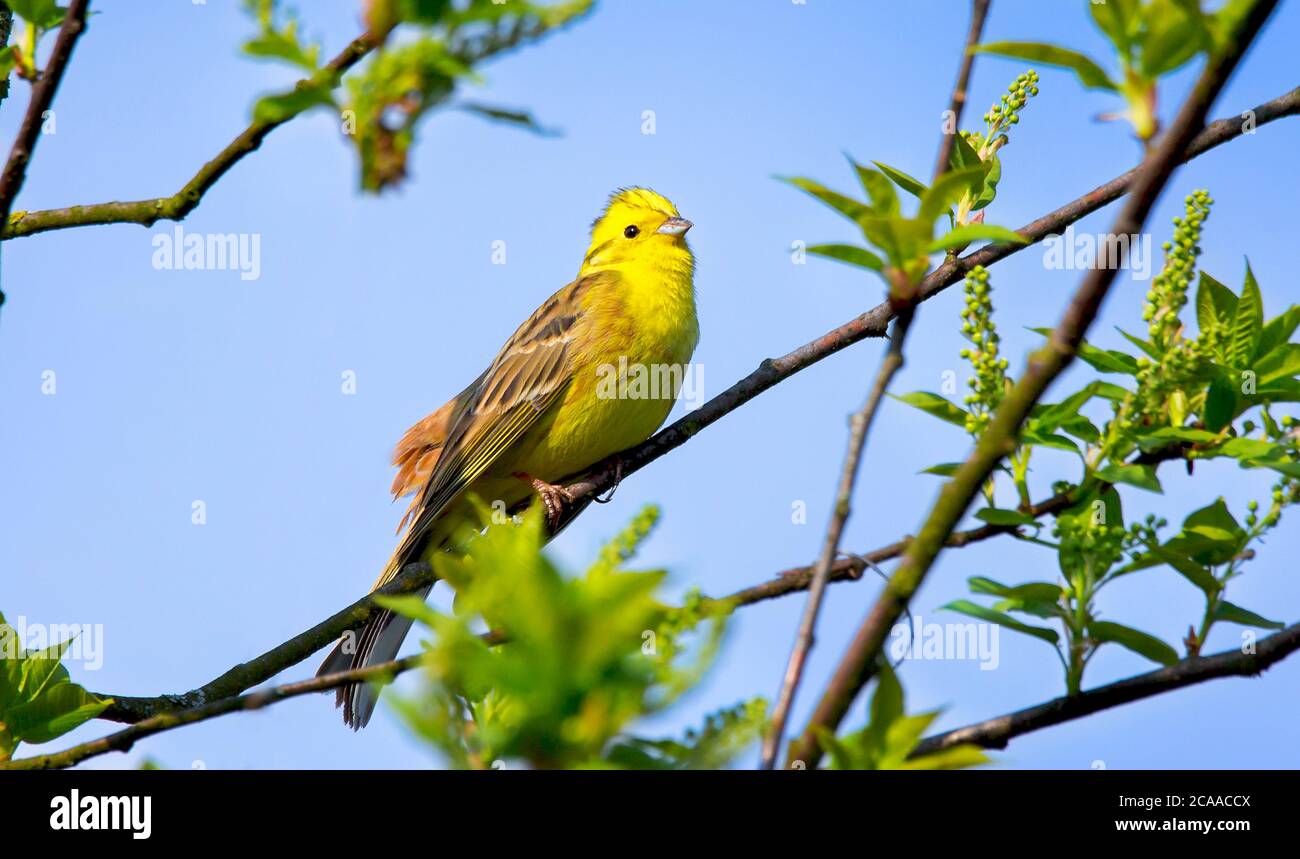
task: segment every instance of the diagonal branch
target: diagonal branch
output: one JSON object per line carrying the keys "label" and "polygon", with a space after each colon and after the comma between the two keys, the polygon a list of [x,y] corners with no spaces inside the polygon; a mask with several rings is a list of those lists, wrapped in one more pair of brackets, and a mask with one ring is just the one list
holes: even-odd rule
{"label": "diagonal branch", "polygon": [[289,698],[328,690],[352,683],[373,682],[386,682],[396,675],[420,666],[424,653],[363,668],[319,676],[308,680],[274,687],[245,695],[227,697],[184,710],[159,713],[112,734],[54,753],[0,763],[0,770],[60,769],[73,766],[87,759],[114,751],[127,752],[138,739],[233,712],[255,710]]}
{"label": "diagonal branch", "polygon": [[1214,679],[1236,676],[1247,677],[1256,676],[1300,649],[1300,623],[1259,640],[1251,651],[1230,650],[1209,657],[1193,658],[1144,674],[1102,686],[1074,696],[1058,698],[1048,702],[927,738],[919,743],[913,755],[929,754],[960,744],[973,744],[986,748],[1004,748],[1010,740],[1022,735],[1087,716],[1108,709]]}
{"label": "diagonal branch", "polygon": [[[898,568],[861,626],[839,664],[801,739],[791,750],[790,759],[811,767],[818,763],[822,751],[817,740],[817,729],[835,731],[865,683],[874,675],[876,660],[885,638],[928,573],[946,541],[997,464],[1014,448],[1021,424],[1053,380],[1074,360],[1077,350],[1116,277],[1117,267],[1091,269],[1076,293],[1063,318],[1043,348],[1031,355],[1023,376],[1005,398],[972,453],[945,486],[916,539],[911,542]],[[1110,231],[1114,235],[1140,234],[1155,201],[1182,159],[1182,153],[1203,125],[1207,111],[1276,4],[1276,0],[1257,0],[1244,20],[1229,50],[1211,59],[1163,139],[1139,167],[1132,194]]]}

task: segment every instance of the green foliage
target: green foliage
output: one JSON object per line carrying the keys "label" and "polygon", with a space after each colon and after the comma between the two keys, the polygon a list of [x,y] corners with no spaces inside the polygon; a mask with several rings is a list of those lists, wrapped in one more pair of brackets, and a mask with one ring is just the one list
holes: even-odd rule
{"label": "green foliage", "polygon": [[0,761],[8,760],[20,742],[35,744],[53,740],[98,715],[111,703],[111,699],[101,699],[71,681],[67,669],[60,663],[72,640],[55,644],[40,651],[23,651],[15,629],[0,616]]}
{"label": "green foliage", "polygon": [[0,48],[0,79],[7,78],[12,71],[17,70],[19,76],[34,82],[38,75],[36,55],[38,44],[45,34],[61,25],[67,13],[67,8],[57,4],[56,0],[14,0],[7,3],[10,9],[25,25],[22,35],[14,44]]}
{"label": "green foliage", "polygon": [[1095,25],[1103,32],[1113,47],[1119,72],[1113,76],[1098,62],[1081,53],[1049,43],[1005,41],[977,45],[974,51],[1022,60],[1072,71],[1084,87],[1118,93],[1128,102],[1127,116],[1141,140],[1150,141],[1159,129],[1155,113],[1158,79],[1183,67],[1200,54],[1217,54],[1228,46],[1238,24],[1251,6],[1251,0],[1229,0],[1216,12],[1204,12],[1200,0],[1109,0],[1086,3]]}
{"label": "green foliage", "polygon": [[[1011,587],[981,576],[968,580],[972,594],[993,599],[992,606],[960,599],[944,607],[1047,642],[1059,655],[1070,695],[1080,691],[1085,667],[1099,647],[1114,643],[1164,666],[1180,658],[1171,644],[1098,614],[1096,595],[1116,577],[1155,567],[1170,567],[1204,594],[1206,610],[1182,643],[1190,657],[1199,654],[1212,627],[1219,621],[1276,630],[1284,625],[1225,599],[1226,588],[1254,555],[1253,545],[1277,525],[1285,509],[1300,501],[1300,428],[1293,417],[1274,418],[1271,408],[1300,400],[1300,345],[1289,341],[1300,325],[1300,305],[1268,319],[1260,288],[1248,265],[1239,295],[1202,271],[1195,301],[1199,332],[1190,337],[1182,319],[1197,272],[1201,235],[1212,201],[1204,190],[1188,195],[1143,311],[1147,341],[1120,331],[1140,354],[1082,344],[1078,357],[1098,372],[1133,378],[1132,389],[1096,378],[1058,403],[1037,404],[1002,469],[1016,486],[1017,508],[997,508],[995,480],[985,486],[986,507],[975,514],[986,523],[1016,529],[1021,538],[1053,549],[1061,572],[1057,582],[1038,581]],[[1164,541],[1157,534],[1167,523],[1151,515],[1126,527],[1119,491],[1123,486],[1161,494],[1156,465],[1162,458],[1204,459],[1231,458],[1247,469],[1270,469],[1278,474],[1266,511],[1252,500],[1244,526],[1238,523],[1221,498],[1191,513],[1178,534]],[[972,345],[961,352],[973,367],[965,409],[934,393],[917,392],[897,398],[979,437],[1009,384],[999,352],[987,271],[973,270],[967,279],[961,331]],[[1028,457],[1035,447],[1075,453],[1083,468],[1078,480],[1053,486],[1069,503],[1051,526],[1051,541],[1038,536],[1044,525],[1030,512]],[[1096,399],[1109,402],[1113,416],[1099,428],[1081,411]],[[926,470],[948,477],[956,468],[946,464]],[[1243,418],[1258,408],[1259,421]]]}
{"label": "green foliage", "polygon": [[904,691],[892,667],[882,659],[877,675],[877,685],[871,702],[869,723],[862,730],[843,737],[836,737],[823,728],[818,728],[818,741],[830,759],[830,768],[841,770],[929,770],[966,768],[986,763],[990,760],[979,746],[962,744],[934,753],[912,756],[924,733],[941,712],[934,711],[908,716],[905,711]]}
{"label": "green foliage", "polygon": [[383,42],[359,72],[346,79],[346,95],[338,99],[339,73],[320,63],[319,47],[302,43],[296,18],[280,15],[277,0],[247,0],[246,4],[257,20],[258,33],[242,47],[248,56],[285,63],[306,76],[290,91],[261,97],[252,108],[255,121],[277,124],[313,107],[328,107],[340,114],[341,130],[356,146],[360,160],[360,184],[364,190],[377,191],[398,184],[406,176],[408,154],[420,120],[436,108],[453,107],[498,122],[511,124],[539,133],[548,133],[525,111],[474,102],[454,103],[454,95],[463,84],[482,82],[475,67],[493,56],[532,42],[588,12],[592,0],[572,0],[546,5],[518,0],[466,0],[376,0],[366,8],[370,31]]}
{"label": "green foliage", "polygon": [[[385,599],[384,605],[420,620],[434,635],[426,650],[425,690],[418,696],[397,701],[402,720],[459,768],[481,768],[518,760],[537,768],[588,768],[721,766],[755,739],[763,722],[760,702],[714,716],[702,730],[679,741],[637,739],[626,733],[637,719],[664,710],[700,680],[719,647],[726,609],[693,594],[681,608],[670,608],[655,598],[666,574],[662,571],[631,572],[623,568],[653,527],[658,511],[647,507],[602,552],[583,577],[567,578],[540,553],[546,534],[539,510],[530,512],[521,523],[489,525],[481,536],[468,537],[464,553],[436,558],[437,571],[457,592],[455,617],[436,612],[417,598]],[[478,632],[486,624],[502,643],[489,643]]]}
{"label": "green foliage", "polygon": [[[878,171],[848,159],[866,198],[860,201],[805,177],[778,177],[812,196],[855,224],[871,249],[845,243],[819,244],[808,247],[806,251],[880,274],[895,297],[904,297],[912,293],[930,268],[930,256],[940,253],[955,253],[977,241],[1024,243],[1023,237],[1009,228],[983,223],[983,216],[973,214],[993,201],[1002,170],[997,151],[1008,142],[1007,129],[1016,123],[1029,97],[1037,94],[1036,75],[1032,70],[1015,79],[1000,103],[985,115],[986,130],[976,133],[954,132],[950,168],[930,188],[904,172],[877,161]],[[918,199],[915,216],[903,215],[895,186]],[[946,229],[936,234],[935,221],[946,216]]]}

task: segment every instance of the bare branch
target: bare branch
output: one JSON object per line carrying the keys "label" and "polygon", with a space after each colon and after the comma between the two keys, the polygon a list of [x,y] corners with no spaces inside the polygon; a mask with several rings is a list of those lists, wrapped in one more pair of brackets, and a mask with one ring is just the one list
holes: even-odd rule
{"label": "bare branch", "polygon": [[275,687],[240,696],[228,697],[184,710],[159,713],[112,734],[56,753],[0,762],[0,770],[26,770],[67,768],[90,758],[114,751],[127,752],[141,738],[234,712],[255,710],[285,699],[328,690],[352,683],[369,682],[386,682],[396,675],[419,666],[423,653],[364,668],[324,675],[307,680]]}
{"label": "bare branch", "polygon": [[1249,677],[1257,675],[1300,649],[1300,623],[1259,640],[1252,651],[1230,650],[1208,657],[1193,658],[1144,674],[1096,688],[1072,697],[1065,697],[924,739],[914,751],[914,755],[928,754],[960,744],[973,744],[986,748],[1004,748],[1012,738],[1087,716],[1114,707],[1222,677]]}
{"label": "bare branch", "polygon": [[[819,727],[834,732],[865,683],[874,675],[876,660],[885,638],[928,573],[934,561],[983,484],[1003,457],[1014,448],[1021,424],[1052,381],[1073,361],[1075,354],[1117,274],[1117,267],[1099,267],[1089,272],[1045,347],[1031,355],[1024,373],[1000,405],[974,451],[945,486],[916,539],[911,542],[898,568],[864,621],[839,664],[801,739],[793,747],[789,758],[815,767],[822,753],[816,734]],[[1116,236],[1140,233],[1154,203],[1205,120],[1206,113],[1262,25],[1276,5],[1276,0],[1258,0],[1246,17],[1230,48],[1209,62],[1167,133],[1138,169],[1133,191],[1110,232]]]}

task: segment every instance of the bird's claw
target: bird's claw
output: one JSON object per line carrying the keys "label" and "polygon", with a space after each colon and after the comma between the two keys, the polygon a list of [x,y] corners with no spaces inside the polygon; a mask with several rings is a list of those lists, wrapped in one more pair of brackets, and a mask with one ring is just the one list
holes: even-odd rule
{"label": "bird's claw", "polygon": [[575,499],[564,487],[548,483],[523,472],[516,472],[513,476],[529,483],[541,498],[546,511],[547,524],[552,533],[555,533],[559,526],[567,504],[572,503]]}
{"label": "bird's claw", "polygon": [[596,503],[605,504],[611,501],[620,484],[623,477],[623,464],[621,459],[614,462],[614,476],[612,485],[604,497],[596,496],[593,499]]}

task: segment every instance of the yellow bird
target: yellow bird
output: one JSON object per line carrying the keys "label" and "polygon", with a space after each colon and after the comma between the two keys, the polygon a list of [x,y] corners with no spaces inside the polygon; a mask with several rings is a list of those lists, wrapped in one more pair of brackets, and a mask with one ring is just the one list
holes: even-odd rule
{"label": "yellow bird", "polygon": [[[511,507],[538,493],[554,528],[566,494],[555,483],[649,437],[667,418],[698,340],[693,278],[694,260],[684,236],[692,226],[665,197],[643,187],[617,190],[592,226],[591,242],[575,280],[544,301],[505,343],[487,370],[452,400],[411,428],[395,448],[395,497],[419,490],[401,523],[410,525],[372,590],[390,582],[405,565],[455,548],[454,538],[477,519],[468,494]],[[411,620],[383,611],[356,636],[344,636],[323,663],[318,675],[375,665],[395,658]],[[346,723],[357,730],[370,720],[378,693],[370,684],[353,684],[337,690]],[[670,380],[667,388],[625,383],[632,373]]]}

